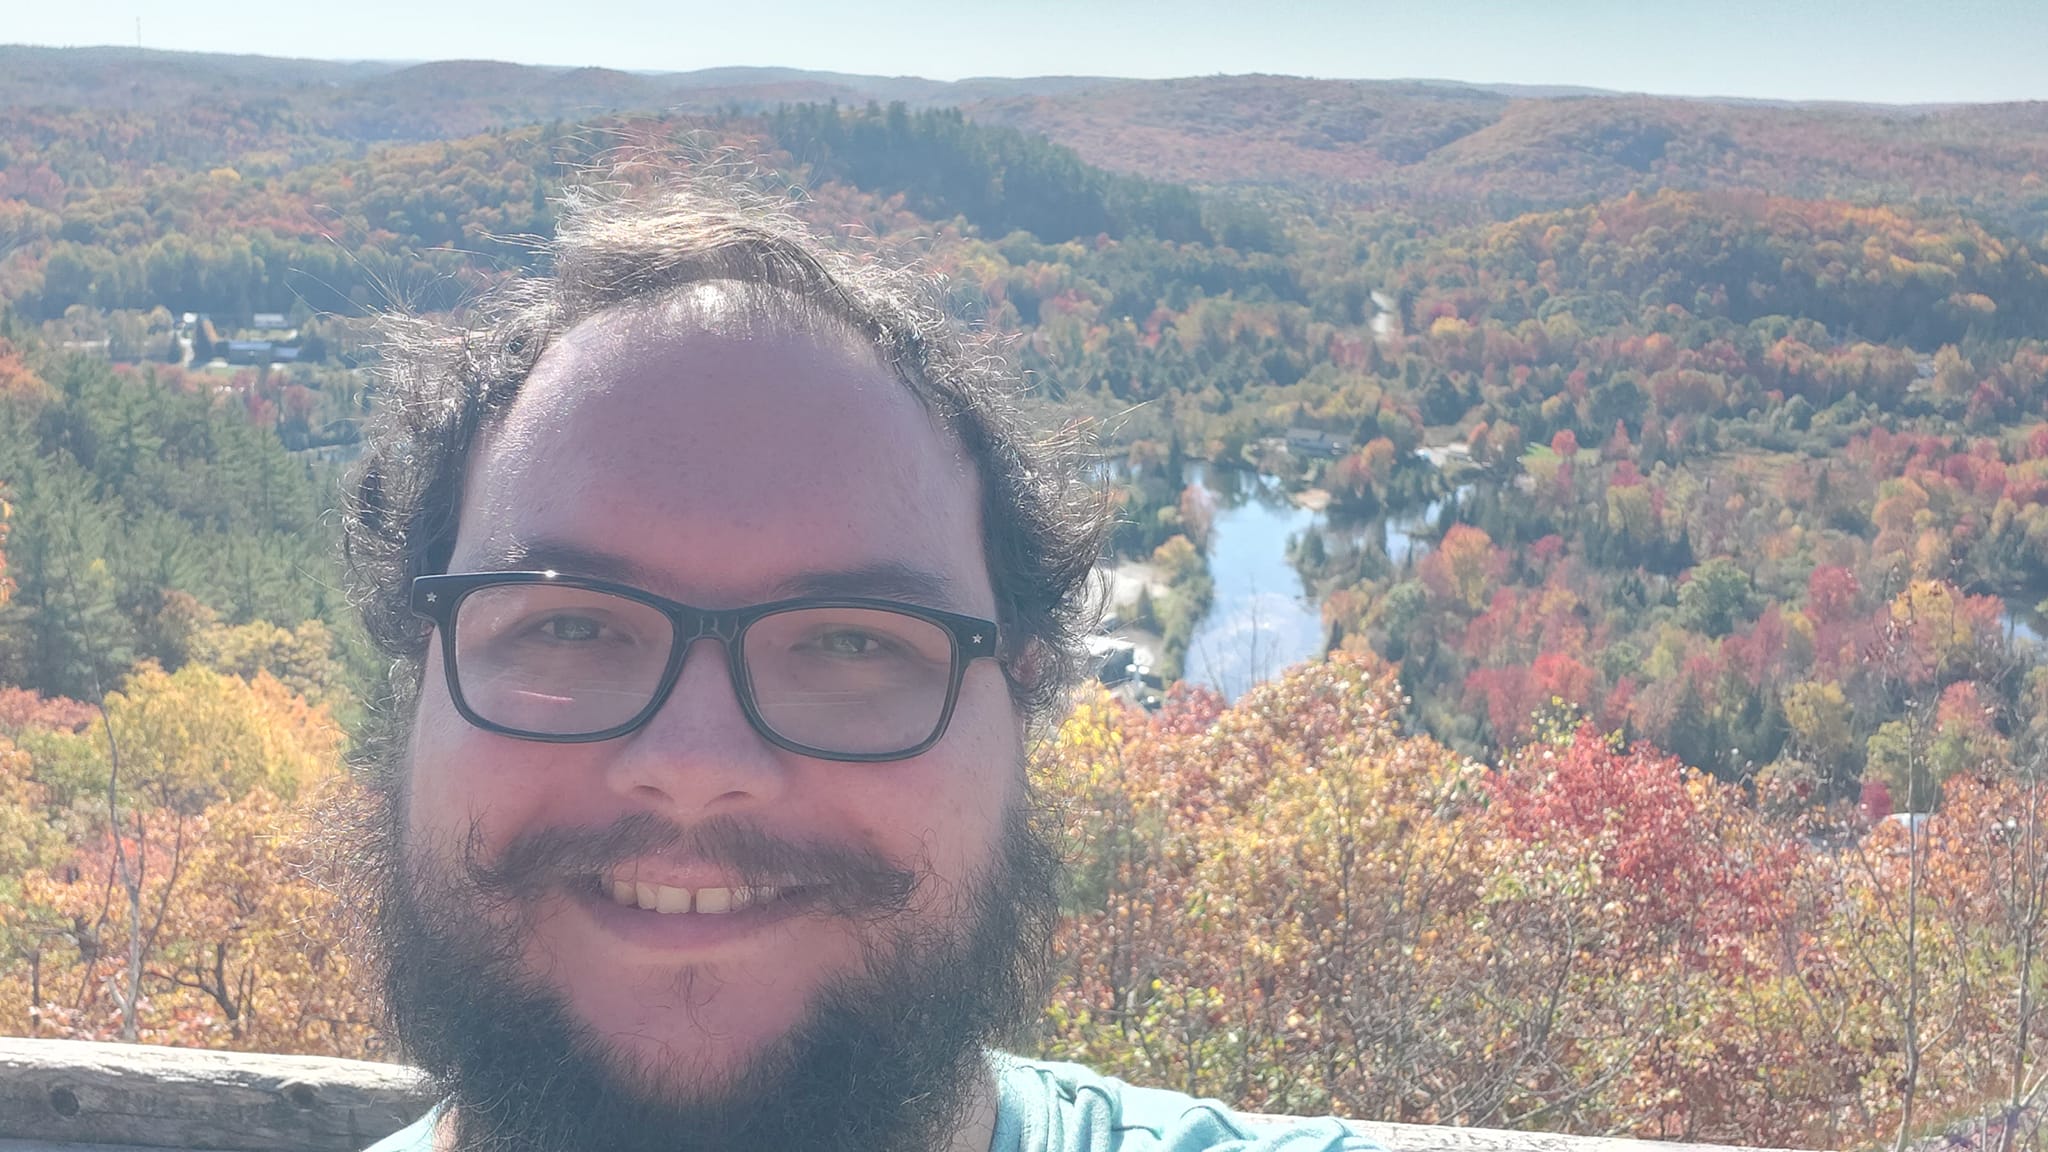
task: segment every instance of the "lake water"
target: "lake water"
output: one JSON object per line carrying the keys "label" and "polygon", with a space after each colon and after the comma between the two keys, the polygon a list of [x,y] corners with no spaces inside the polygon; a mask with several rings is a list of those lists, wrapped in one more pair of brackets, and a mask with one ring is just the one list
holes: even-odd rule
{"label": "lake water", "polygon": [[[1215,499],[1209,554],[1214,593],[1211,609],[1194,631],[1183,674],[1190,682],[1214,687],[1232,701],[1255,684],[1322,653],[1326,638],[1318,601],[1310,595],[1288,557],[1290,541],[1316,533],[1330,553],[1378,547],[1398,572],[1420,562],[1434,544],[1443,501],[1432,501],[1418,511],[1362,522],[1337,521],[1293,503],[1277,480],[1243,469],[1209,467],[1190,465],[1189,480],[1206,488]],[[2001,624],[2021,652],[2038,659],[2048,655],[2048,622],[2016,604],[2002,614]],[[1458,486],[1459,498],[1471,495],[1471,484]]]}
{"label": "lake water", "polygon": [[1213,606],[1194,631],[1182,673],[1187,681],[1216,688],[1230,700],[1289,666],[1322,654],[1325,637],[1318,604],[1306,594],[1301,578],[1287,558],[1289,538],[1322,529],[1321,516],[1292,502],[1278,481],[1246,470],[1190,468],[1190,482],[1204,485],[1217,498],[1208,554],[1214,589]]}
{"label": "lake water", "polygon": [[[1444,499],[1429,500],[1419,513],[1389,514],[1380,524],[1382,550],[1396,569],[1404,569],[1421,560],[1432,547],[1438,532],[1438,520],[1445,506]],[[1456,487],[1456,496],[1461,502],[1474,492],[1474,484],[1466,483]]]}
{"label": "lake water", "polygon": [[1195,630],[1184,665],[1184,679],[1216,689],[1232,701],[1254,685],[1323,652],[1327,638],[1318,601],[1310,594],[1288,556],[1291,541],[1319,534],[1329,554],[1378,548],[1398,570],[1419,562],[1433,544],[1442,501],[1432,501],[1419,511],[1368,521],[1338,521],[1293,503],[1278,480],[1246,470],[1192,465],[1189,482],[1202,485],[1215,499],[1208,560],[1214,587],[1211,609]]}
{"label": "lake water", "polygon": [[2031,609],[2009,601],[2001,614],[2001,623],[2007,637],[2018,650],[2039,654],[2048,643],[2044,643],[2044,638],[2041,628],[2048,625],[2033,613]]}

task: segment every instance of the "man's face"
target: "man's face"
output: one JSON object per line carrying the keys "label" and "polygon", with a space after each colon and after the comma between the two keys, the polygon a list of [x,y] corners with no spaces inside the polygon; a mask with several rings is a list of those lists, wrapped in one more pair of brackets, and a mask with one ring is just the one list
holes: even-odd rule
{"label": "man's face", "polygon": [[[996,661],[968,665],[946,736],[914,759],[871,764],[825,761],[777,749],[748,725],[716,639],[690,649],[674,693],[646,726],[624,737],[588,744],[547,744],[498,735],[469,725],[453,709],[438,649],[431,651],[407,754],[400,858],[409,875],[442,877],[440,899],[478,897],[460,912],[491,928],[494,960],[548,994],[609,1063],[679,1097],[713,1098],[736,1087],[755,1062],[810,1024],[821,998],[886,968],[892,956],[969,936],[987,901],[975,886],[1001,871],[1004,838],[1023,805],[1020,719]],[[996,612],[982,545],[977,475],[959,445],[857,340],[752,321],[710,287],[699,291],[687,322],[653,305],[614,310],[577,325],[546,353],[511,410],[480,439],[470,463],[450,571],[544,568],[613,579],[704,609],[747,606],[826,584],[846,594],[905,599],[902,579],[863,588],[880,571],[919,573],[924,605],[988,619]],[[912,881],[897,907],[860,907],[859,898],[718,912],[758,858],[850,862]],[[619,904],[612,889],[620,877],[692,896],[693,912],[676,914]],[[506,900],[445,882],[524,858],[532,863]],[[551,874],[548,861],[574,858],[574,874]],[[578,850],[558,858],[545,847],[562,842]]]}

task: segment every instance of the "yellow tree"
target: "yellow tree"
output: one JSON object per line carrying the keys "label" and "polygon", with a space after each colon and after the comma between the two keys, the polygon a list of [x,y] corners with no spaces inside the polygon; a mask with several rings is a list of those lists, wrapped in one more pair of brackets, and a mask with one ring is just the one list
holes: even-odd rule
{"label": "yellow tree", "polygon": [[[24,881],[28,875],[57,863],[65,847],[47,812],[47,790],[34,779],[32,759],[9,740],[0,737],[0,1006],[0,1031],[21,1030],[33,1034],[37,1027],[35,1012],[43,972],[36,961],[43,925],[30,907]],[[12,976],[23,986],[20,995],[9,994],[4,986]]]}
{"label": "yellow tree", "polygon": [[1038,764],[1048,788],[1069,810],[1082,883],[1059,940],[1067,971],[1047,1017],[1046,1050],[1145,1079],[1270,1109],[1424,1116],[1431,1104],[1423,1073],[1453,1065],[1439,1040],[1445,1004],[1428,969],[1450,941],[1437,939],[1465,894],[1456,811],[1468,797],[1478,769],[1426,740],[1400,734],[1403,701],[1390,670],[1368,657],[1340,654],[1256,689],[1220,713],[1213,697],[1181,697],[1153,720],[1101,700],[1078,711]]}
{"label": "yellow tree", "polygon": [[1481,529],[1461,523],[1451,527],[1439,545],[1424,558],[1421,567],[1421,578],[1432,599],[1466,613],[1475,614],[1484,610],[1505,567],[1505,560],[1488,535]]}
{"label": "yellow tree", "polygon": [[[204,995],[221,1013],[223,1040],[243,1037],[254,1004],[247,962],[234,989],[223,984],[230,950],[241,960],[251,947],[241,937],[269,940],[266,963],[303,963],[321,950],[278,945],[296,922],[321,933],[335,930],[310,918],[319,898],[306,893],[289,822],[279,836],[258,835],[255,813],[266,819],[340,777],[341,736],[323,709],[309,704],[264,672],[249,681],[193,664],[172,675],[145,663],[106,701],[101,724],[76,731],[24,728],[16,738],[32,757],[46,821],[66,842],[57,858],[24,873],[19,915],[34,944],[7,966],[6,994],[42,1025],[66,1035],[193,1040],[208,1029],[191,1014],[191,999]],[[238,868],[244,875],[268,874],[270,886],[256,892],[234,878]],[[319,1018],[347,1020],[351,1013],[319,1010]],[[260,1012],[266,1022],[290,1013]]]}
{"label": "yellow tree", "polygon": [[217,624],[198,630],[189,643],[191,660],[216,670],[252,681],[265,672],[303,698],[333,708],[345,702],[346,695],[331,633],[322,622],[314,618],[289,629],[261,620],[234,626]]}
{"label": "yellow tree", "polygon": [[[166,1041],[189,1045],[372,1058],[388,1054],[382,1046],[375,999],[342,944],[347,919],[332,889],[316,882],[318,863],[311,814],[320,810],[322,796],[303,796],[292,805],[260,786],[237,799],[209,809],[188,853],[183,891],[170,902],[151,975],[161,991],[155,998]],[[318,790],[348,786],[338,778],[323,783]]]}

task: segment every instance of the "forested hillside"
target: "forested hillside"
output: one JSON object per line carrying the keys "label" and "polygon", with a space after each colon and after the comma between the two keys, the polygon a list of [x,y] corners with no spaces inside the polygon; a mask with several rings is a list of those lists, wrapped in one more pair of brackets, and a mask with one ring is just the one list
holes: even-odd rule
{"label": "forested hillside", "polygon": [[1382,83],[1249,76],[1195,78],[986,100],[971,108],[978,120],[1046,134],[1105,167],[1204,183],[1278,183],[1317,188],[1351,199],[1464,205],[1490,216],[1666,188],[1693,190],[1743,188],[1797,196],[1913,202],[1928,198],[1966,200],[1981,211],[2039,220],[2048,207],[2048,132],[2037,105],[1926,107],[1776,105],[1597,94],[1536,99],[1453,84]]}
{"label": "forested hillside", "polygon": [[1116,614],[1158,640],[1169,681],[1215,591],[1206,557],[1223,479],[1253,474],[1318,516],[1287,557],[1319,601],[1331,659],[1229,704],[1194,685],[1145,687],[1159,711],[1095,696],[1035,761],[1051,793],[1069,797],[1080,867],[1061,934],[1067,977],[1042,1027],[1043,1050],[1255,1105],[1383,1117],[1844,1147],[2025,1103],[2040,1075],[2048,891],[2048,105],[1910,108],[1787,106],[1266,77],[935,82],[748,69],[662,76],[451,61],[410,67],[0,48],[0,552],[0,1031],[381,1055],[375,1003],[355,985],[328,893],[302,880],[316,803],[346,789],[341,754],[371,674],[337,581],[331,505],[376,386],[375,312],[453,313],[534,254],[570,181],[701,165],[739,174],[858,251],[923,261],[965,319],[1002,343],[1045,421],[1091,426],[1122,513],[1108,563],[1143,575]]}

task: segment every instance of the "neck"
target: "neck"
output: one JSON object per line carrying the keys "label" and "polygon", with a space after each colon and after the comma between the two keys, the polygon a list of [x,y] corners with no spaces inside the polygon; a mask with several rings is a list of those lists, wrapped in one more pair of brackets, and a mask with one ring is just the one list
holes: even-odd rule
{"label": "neck", "polygon": [[948,1152],[991,1152],[997,1116],[997,1095],[992,1067],[984,1063],[973,1087],[963,1121],[948,1145]]}

